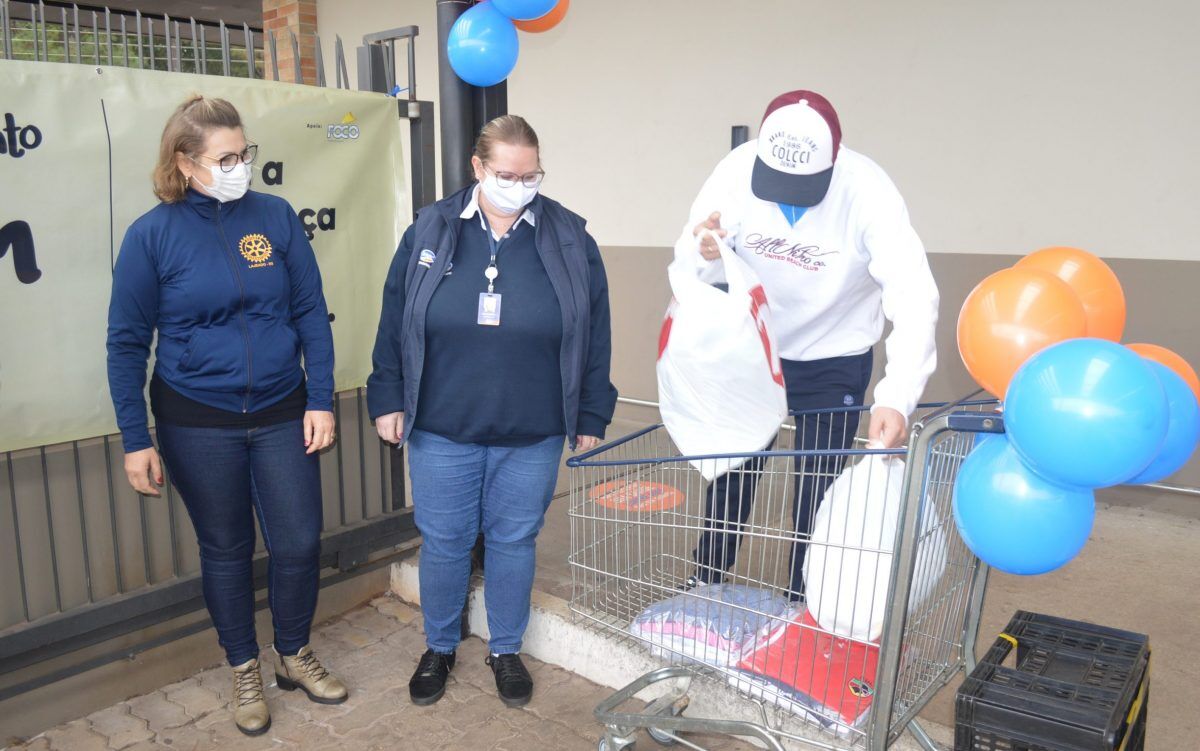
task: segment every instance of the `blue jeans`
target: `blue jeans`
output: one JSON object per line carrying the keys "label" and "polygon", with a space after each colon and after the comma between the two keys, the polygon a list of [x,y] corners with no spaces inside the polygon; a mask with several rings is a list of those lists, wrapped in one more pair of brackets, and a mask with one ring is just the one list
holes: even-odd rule
{"label": "blue jeans", "polygon": [[256,541],[254,523],[256,514],[269,557],[268,577],[269,601],[273,619],[275,647],[281,655],[294,655],[309,642],[309,633],[317,601],[322,513],[321,488],[318,455],[305,455],[302,421],[293,421],[250,430],[157,425],[157,436],[170,477],[190,515],[199,542],[204,600],[230,665],[239,665],[259,655],[255,630],[252,561]]}
{"label": "blue jeans", "polygon": [[458,443],[430,432],[414,430],[408,443],[415,521],[423,537],[419,568],[420,591],[427,646],[437,653],[454,652],[460,640],[460,621],[471,572],[471,551],[481,530],[485,540],[485,602],[490,635],[490,652],[501,654],[519,652],[528,622],[535,567],[535,539],[543,524],[556,483],[565,437],[555,436],[525,447],[502,447]]}

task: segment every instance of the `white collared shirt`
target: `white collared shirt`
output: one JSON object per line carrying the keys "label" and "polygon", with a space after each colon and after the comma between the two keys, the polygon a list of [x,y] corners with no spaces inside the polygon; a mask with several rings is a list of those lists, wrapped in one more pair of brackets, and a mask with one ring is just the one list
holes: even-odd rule
{"label": "white collared shirt", "polygon": [[[460,215],[461,219],[468,219],[477,214],[479,215],[481,226],[487,231],[489,228],[484,216],[479,206],[478,201],[480,187],[477,183],[472,192],[470,201]],[[526,208],[518,219],[514,222],[513,227],[522,221],[526,222],[531,226],[536,226],[536,218],[531,209]],[[498,241],[504,237],[492,229],[493,238]]]}

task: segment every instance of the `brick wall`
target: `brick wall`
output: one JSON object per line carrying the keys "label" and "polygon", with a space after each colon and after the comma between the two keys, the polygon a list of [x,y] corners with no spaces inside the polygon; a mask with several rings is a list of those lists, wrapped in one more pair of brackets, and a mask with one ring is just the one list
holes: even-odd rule
{"label": "brick wall", "polygon": [[[280,80],[295,83],[295,61],[289,31],[296,35],[300,56],[302,83],[315,84],[317,75],[315,57],[317,25],[317,0],[263,0],[263,27],[266,34],[274,35],[276,41]],[[266,59],[266,65],[270,66],[269,55]],[[265,44],[263,49],[270,49]]]}

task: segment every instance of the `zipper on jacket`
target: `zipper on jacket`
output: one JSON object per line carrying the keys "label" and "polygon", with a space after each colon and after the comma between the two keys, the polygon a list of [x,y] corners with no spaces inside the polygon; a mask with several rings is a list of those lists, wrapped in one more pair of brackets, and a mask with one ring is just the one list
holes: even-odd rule
{"label": "zipper on jacket", "polygon": [[246,389],[244,394],[242,412],[246,413],[248,409],[248,402],[251,391],[252,379],[252,356],[245,314],[245,291],[244,284],[236,267],[236,258],[224,232],[221,216],[222,204],[218,202],[216,208],[217,226],[223,245],[230,260],[230,268],[239,289],[240,302],[239,315],[245,347],[247,370]]}

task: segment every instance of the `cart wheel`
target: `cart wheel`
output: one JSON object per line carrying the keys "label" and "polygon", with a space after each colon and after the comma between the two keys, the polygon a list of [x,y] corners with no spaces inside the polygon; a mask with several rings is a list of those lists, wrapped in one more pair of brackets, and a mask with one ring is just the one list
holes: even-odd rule
{"label": "cart wheel", "polygon": [[647,731],[652,740],[662,746],[672,746],[677,744],[679,742],[672,736],[665,733],[667,732],[648,726]]}
{"label": "cart wheel", "polygon": [[[672,746],[677,744],[678,740],[667,732],[654,727],[646,727],[647,732],[654,741],[662,746]],[[670,710],[670,716],[678,716],[682,714],[682,710],[673,705]]]}
{"label": "cart wheel", "polygon": [[610,746],[606,737],[601,737],[598,744],[598,751],[633,751],[634,747],[633,743],[618,747],[610,747]]}

